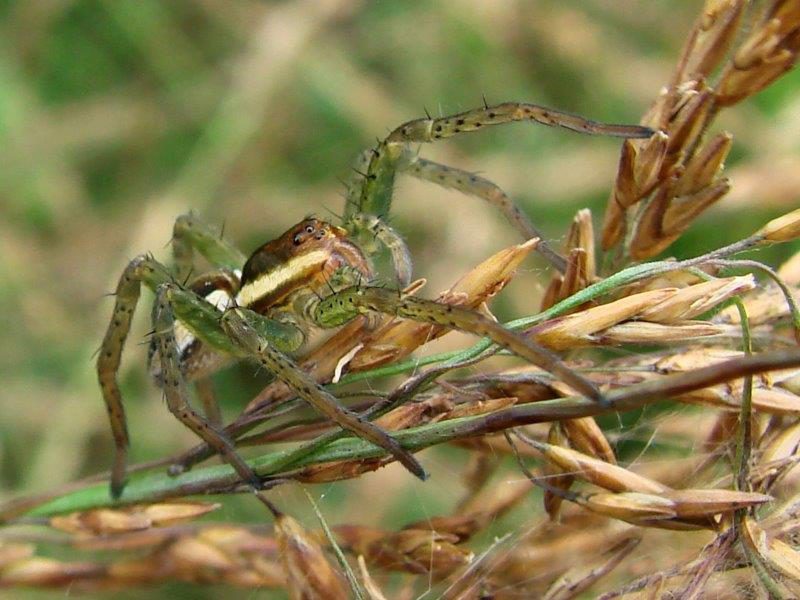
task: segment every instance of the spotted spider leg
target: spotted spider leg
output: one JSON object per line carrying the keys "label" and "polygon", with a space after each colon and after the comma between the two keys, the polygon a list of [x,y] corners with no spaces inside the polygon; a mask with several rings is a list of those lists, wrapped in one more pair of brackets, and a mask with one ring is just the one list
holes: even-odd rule
{"label": "spotted spider leg", "polygon": [[[417,157],[408,146],[413,143],[429,143],[489,126],[527,120],[551,126],[556,126],[591,135],[607,135],[626,138],[646,138],[654,133],[648,128],[640,126],[605,124],[567,113],[528,103],[509,102],[480,108],[436,119],[429,117],[410,121],[398,127],[374,148],[361,156],[356,171],[362,178],[349,186],[345,216],[346,222],[361,213],[383,217],[389,213],[396,173],[401,172],[480,198],[498,207],[512,225],[520,231],[524,238],[543,237],[512,199],[495,184],[488,180],[466,171]],[[545,242],[540,242],[539,251],[561,272],[566,268],[566,261]]]}
{"label": "spotted spider leg", "polygon": [[321,327],[336,327],[352,319],[359,314],[364,314],[372,311],[426,323],[440,325],[491,339],[497,345],[508,350],[561,379],[581,394],[604,405],[607,401],[595,384],[565,365],[557,355],[520,334],[473,310],[410,296],[403,297],[398,292],[379,287],[351,286],[319,301],[314,309],[314,319]]}
{"label": "spotted spider leg", "polygon": [[397,440],[375,424],[339,404],[338,400],[327,391],[283,353],[273,347],[268,338],[259,333],[254,325],[254,319],[259,316],[251,310],[240,308],[233,308],[224,312],[222,319],[222,326],[231,338],[270,372],[289,386],[318,411],[345,429],[385,450],[392,455],[413,474],[424,480],[427,476],[421,465],[411,453],[403,448]]}
{"label": "spotted spider leg", "polygon": [[191,213],[187,213],[178,217],[173,226],[172,250],[176,266],[176,278],[183,281],[190,276],[193,263],[193,254],[195,250],[207,259],[214,267],[238,271],[245,262],[247,257],[239,250],[224,239],[219,231],[203,222]]}
{"label": "spotted spider leg", "polygon": [[[474,173],[435,162],[421,157],[405,144],[393,162],[388,158],[386,168],[450,189],[481,199],[498,208],[510,224],[518,230],[524,240],[535,238],[541,240],[535,249],[561,273],[566,269],[566,260],[548,244],[543,234],[513,200],[498,186],[489,180]],[[407,284],[411,276],[411,266],[410,255],[401,237],[397,234],[380,218],[366,212],[358,212],[362,204],[362,183],[370,177],[365,173],[370,167],[371,150],[360,155],[353,179],[348,183],[345,226],[373,252],[377,250],[378,245],[367,246],[371,240],[379,242],[390,250],[398,281]],[[388,156],[393,153],[384,147],[383,151]],[[362,232],[370,232],[372,236],[364,236]]]}
{"label": "spotted spider leg", "polygon": [[242,479],[255,489],[260,489],[261,485],[259,477],[237,453],[233,444],[218,428],[191,407],[185,379],[182,372],[177,343],[174,332],[175,318],[173,306],[177,295],[189,293],[182,290],[174,284],[164,283],[157,287],[154,309],[154,337],[161,362],[161,381],[168,408],[179,420],[218,453],[237,473]]}
{"label": "spotted spider leg", "polygon": [[497,185],[488,179],[461,169],[439,163],[415,155],[400,163],[401,171],[419,179],[481,199],[498,208],[510,224],[520,232],[524,240],[540,238],[536,250],[555,268],[562,273],[566,270],[567,262],[546,240],[544,235],[512,199]]}
{"label": "spotted spider leg", "polygon": [[140,284],[144,283],[153,289],[171,279],[166,269],[149,255],[140,255],[129,263],[120,277],[115,294],[115,306],[97,360],[97,371],[102,394],[105,402],[115,445],[115,454],[111,472],[111,495],[115,498],[121,494],[124,484],[129,438],[124,407],[116,376],[119,368],[122,351],[129,331],[133,314],[140,295]]}
{"label": "spotted spider leg", "polygon": [[529,103],[519,102],[507,102],[491,106],[486,106],[435,119],[430,117],[417,119],[404,123],[391,132],[385,140],[389,143],[407,143],[412,142],[427,143],[457,135],[461,133],[476,131],[484,127],[520,121],[530,121],[549,126],[555,126],[590,135],[604,135],[623,138],[648,138],[654,133],[650,128],[642,126],[600,123],[574,114]]}
{"label": "spotted spider leg", "polygon": [[[219,323],[220,315],[219,310],[195,294],[181,289],[166,267],[149,255],[139,255],[128,264],[119,279],[115,293],[115,306],[98,355],[97,369],[102,395],[106,405],[115,446],[115,453],[111,474],[111,494],[115,499],[121,494],[124,486],[129,440],[124,407],[117,379],[123,348],[130,329],[132,317],[138,302],[142,284],[155,292],[162,285],[168,285],[172,316],[185,324],[197,337],[220,353],[236,356],[242,352],[222,330]],[[232,265],[238,251],[220,241],[218,235],[188,215],[178,220],[173,245],[178,245],[190,264],[192,245],[207,257]],[[285,351],[291,352],[302,344],[303,335],[295,326],[261,317],[259,325],[265,335]],[[224,441],[215,440],[217,448],[226,448]],[[191,267],[183,267],[187,274]]]}

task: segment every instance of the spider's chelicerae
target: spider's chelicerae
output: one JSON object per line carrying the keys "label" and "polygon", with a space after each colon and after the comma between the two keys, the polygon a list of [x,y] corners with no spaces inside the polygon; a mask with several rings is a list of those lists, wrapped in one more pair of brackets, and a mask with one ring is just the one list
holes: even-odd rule
{"label": "spider's chelicerae", "polygon": [[[646,127],[604,124],[527,103],[503,103],[435,119],[430,116],[405,123],[360,157],[359,176],[350,184],[342,227],[314,218],[307,218],[257,249],[247,258],[191,215],[180,217],[175,223],[173,243],[174,273],[147,254],[131,260],[119,279],[114,310],[96,365],[117,449],[111,477],[111,495],[118,498],[123,491],[129,440],[117,375],[121,355],[142,284],[155,292],[150,370],[164,392],[169,408],[177,418],[219,453],[245,482],[258,489],[260,478],[237,453],[231,441],[222,432],[217,418],[197,412],[190,405],[186,382],[198,382],[228,363],[242,359],[255,360],[338,425],[384,449],[418,477],[426,476],[421,464],[389,434],[359,415],[348,410],[289,358],[301,350],[310,327],[335,328],[362,314],[376,312],[449,327],[485,337],[556,376],[587,397],[603,402],[603,396],[594,384],[566,366],[551,352],[473,310],[409,296],[370,284],[375,278],[369,255],[381,246],[389,252],[399,290],[411,279],[411,261],[404,241],[385,221],[391,202],[395,175],[400,172],[472,195],[497,205],[526,238],[542,236],[502,189],[480,176],[420,158],[410,144],[431,142],[492,125],[527,120],[585,133],[630,138],[648,137],[653,132]],[[205,256],[217,269],[182,283],[190,276],[194,250]],[[557,269],[563,270],[565,261],[544,242],[537,248]]]}

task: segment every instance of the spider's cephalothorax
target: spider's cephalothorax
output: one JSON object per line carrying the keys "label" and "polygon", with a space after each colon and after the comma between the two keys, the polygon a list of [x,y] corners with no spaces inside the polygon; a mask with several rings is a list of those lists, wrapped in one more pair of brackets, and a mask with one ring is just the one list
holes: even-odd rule
{"label": "spider's cephalothorax", "polygon": [[[457,329],[485,337],[563,380],[579,393],[601,402],[605,400],[595,384],[567,367],[554,354],[478,312],[469,309],[404,295],[396,289],[369,286],[373,278],[371,263],[354,240],[362,240],[371,250],[383,246],[391,257],[396,287],[402,290],[411,278],[411,258],[403,239],[383,220],[390,207],[395,175],[401,172],[476,196],[498,206],[526,238],[540,235],[517,205],[495,184],[474,174],[423,159],[409,148],[410,143],[426,143],[497,124],[527,120],[588,133],[627,137],[648,137],[653,131],[640,126],[606,125],[528,103],[503,103],[436,119],[428,117],[403,124],[361,157],[357,177],[349,184],[343,228],[315,218],[305,219],[279,237],[260,246],[248,259],[190,214],[176,220],[172,245],[175,262],[174,274],[148,254],[133,259],[124,270],[117,285],[115,307],[97,361],[98,375],[117,449],[111,479],[112,497],[121,495],[125,479],[128,436],[122,400],[116,377],[122,352],[142,284],[155,292],[151,369],[174,415],[226,460],[242,480],[257,489],[261,479],[237,453],[232,442],[221,432],[219,418],[200,414],[189,405],[186,381],[196,382],[201,392],[208,375],[234,360],[248,359],[256,361],[339,426],[382,448],[418,477],[426,476],[419,462],[390,435],[363,417],[348,410],[288,357],[300,349],[312,327],[335,328],[362,314],[386,314]],[[192,272],[193,252],[197,251],[218,269],[184,284]],[[564,270],[564,259],[543,241],[537,247],[556,269]]]}
{"label": "spider's cephalothorax", "polygon": [[349,240],[347,230],[314,218],[308,218],[291,228],[278,238],[263,245],[252,254],[242,269],[241,286],[236,297],[236,304],[261,313],[278,310],[286,311],[288,318],[302,317],[297,321],[309,322],[311,317],[308,311],[313,299],[331,293],[334,284],[369,282],[372,277],[370,265],[361,250]]}

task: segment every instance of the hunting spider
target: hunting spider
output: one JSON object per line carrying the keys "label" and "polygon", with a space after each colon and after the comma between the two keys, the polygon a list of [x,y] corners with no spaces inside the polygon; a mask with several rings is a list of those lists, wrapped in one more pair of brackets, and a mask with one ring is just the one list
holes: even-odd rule
{"label": "hunting spider", "polygon": [[[129,439],[117,375],[121,354],[143,283],[155,293],[150,370],[174,415],[224,458],[244,482],[258,489],[261,481],[222,432],[218,417],[197,412],[190,405],[186,382],[198,382],[233,361],[244,359],[256,361],[339,426],[384,449],[418,478],[426,475],[417,459],[384,430],[343,406],[289,357],[301,350],[311,327],[340,327],[360,314],[381,313],[466,331],[483,337],[559,377],[581,394],[601,402],[604,398],[593,383],[564,365],[556,355],[473,310],[409,296],[398,291],[371,285],[376,279],[369,255],[384,247],[391,258],[399,290],[411,280],[411,261],[404,239],[386,223],[396,174],[400,172],[478,197],[498,206],[525,238],[541,236],[511,199],[494,184],[480,176],[420,158],[410,144],[431,142],[492,125],[528,120],[585,133],[630,138],[648,137],[652,132],[645,127],[601,124],[580,117],[526,103],[502,103],[436,119],[429,116],[405,123],[360,157],[359,176],[350,183],[343,224],[339,227],[315,218],[304,219],[276,239],[263,244],[247,258],[190,214],[176,220],[172,245],[175,264],[174,274],[148,254],[138,256],[125,267],[116,289],[114,310],[98,357],[97,371],[116,447],[110,485],[112,497],[119,497],[124,487]],[[194,250],[205,256],[217,269],[190,279]],[[558,269],[563,270],[564,260],[544,243],[538,249]]]}

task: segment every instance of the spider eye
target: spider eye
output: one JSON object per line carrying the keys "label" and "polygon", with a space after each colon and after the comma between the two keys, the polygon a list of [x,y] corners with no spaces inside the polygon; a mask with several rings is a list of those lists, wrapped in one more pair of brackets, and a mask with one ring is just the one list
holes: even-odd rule
{"label": "spider eye", "polygon": [[314,230],[313,226],[309,225],[305,228],[306,233],[310,234],[314,232]]}
{"label": "spider eye", "polygon": [[293,238],[293,243],[296,245],[300,245],[302,241],[302,238],[300,234],[296,234]]}

